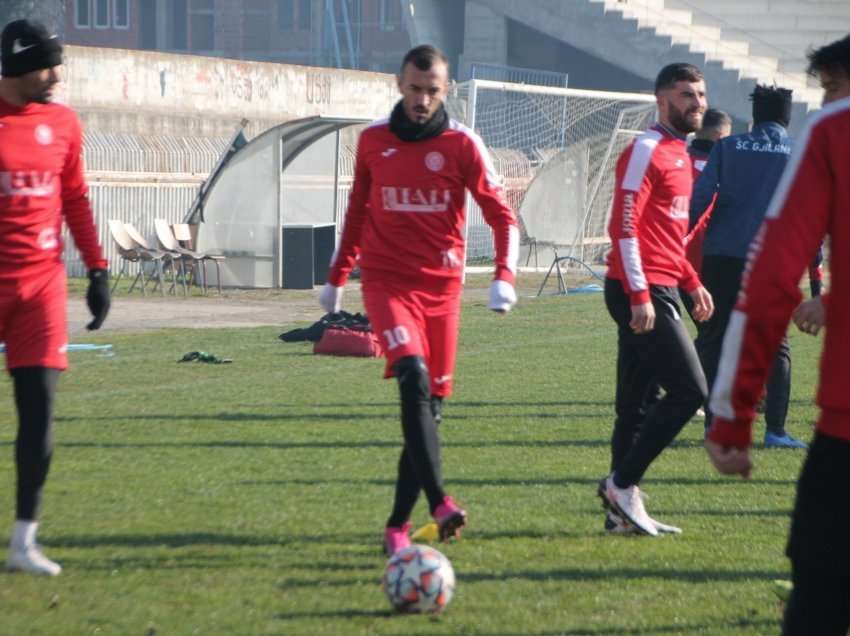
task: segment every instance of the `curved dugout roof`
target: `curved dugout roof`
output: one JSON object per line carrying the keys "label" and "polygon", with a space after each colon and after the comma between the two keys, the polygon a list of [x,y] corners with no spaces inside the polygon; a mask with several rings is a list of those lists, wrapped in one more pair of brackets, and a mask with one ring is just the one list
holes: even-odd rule
{"label": "curved dugout roof", "polygon": [[280,287],[283,262],[281,243],[281,228],[286,225],[325,225],[335,222],[335,202],[338,195],[339,167],[338,155],[339,131],[349,126],[366,123],[365,119],[329,118],[317,116],[283,123],[264,132],[247,143],[237,137],[203,188],[198,203],[187,216],[187,222],[198,224],[197,246],[200,251],[222,254],[227,258],[222,264],[223,285],[245,287]]}
{"label": "curved dugout roof", "polygon": [[244,145],[240,144],[235,140],[221,162],[213,171],[204,186],[204,191],[200,201],[200,205],[191,210],[186,219],[186,223],[196,223],[203,220],[203,206],[211,195],[220,176],[226,169],[231,160],[235,159],[240,152],[250,152],[255,144],[260,144],[269,137],[278,136],[285,145],[281,158],[281,170],[285,171],[295,158],[315,142],[329,134],[350,126],[368,123],[368,119],[338,118],[328,118],[320,116],[315,116],[286,122],[265,131]]}

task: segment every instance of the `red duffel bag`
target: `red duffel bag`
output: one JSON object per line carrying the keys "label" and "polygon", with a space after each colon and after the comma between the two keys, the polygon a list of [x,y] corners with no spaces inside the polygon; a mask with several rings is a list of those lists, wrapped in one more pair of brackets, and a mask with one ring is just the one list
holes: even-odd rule
{"label": "red duffel bag", "polygon": [[374,332],[367,326],[343,326],[329,325],[325,330],[320,340],[314,344],[313,353],[323,355],[351,356],[362,357],[383,357],[383,351],[380,343]]}

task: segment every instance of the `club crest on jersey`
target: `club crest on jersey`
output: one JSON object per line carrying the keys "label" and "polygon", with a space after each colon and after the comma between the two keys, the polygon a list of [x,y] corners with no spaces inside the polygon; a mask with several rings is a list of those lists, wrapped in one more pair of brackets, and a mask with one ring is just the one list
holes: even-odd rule
{"label": "club crest on jersey", "polygon": [[427,213],[444,212],[448,211],[452,193],[446,189],[435,189],[425,190],[418,188],[413,188],[386,186],[381,188],[383,207],[388,212]]}
{"label": "club crest on jersey", "polygon": [[425,158],[425,164],[427,168],[433,172],[438,172],[442,170],[445,165],[445,159],[442,153],[434,151],[428,153]]}
{"label": "club crest on jersey", "polygon": [[53,131],[51,127],[45,124],[39,124],[34,131],[35,138],[38,143],[42,145],[48,145],[52,143],[54,139]]}

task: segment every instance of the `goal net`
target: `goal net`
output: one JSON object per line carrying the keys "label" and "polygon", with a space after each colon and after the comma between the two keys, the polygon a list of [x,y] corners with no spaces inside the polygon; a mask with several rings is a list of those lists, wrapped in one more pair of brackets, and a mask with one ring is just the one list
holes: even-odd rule
{"label": "goal net", "polygon": [[[614,188],[614,166],[620,154],[632,139],[653,123],[656,115],[654,95],[593,91],[480,80],[472,80],[454,86],[447,101],[449,115],[476,131],[490,150],[496,169],[503,179],[509,203],[519,216],[523,243],[533,248],[550,245],[561,256],[569,256],[588,264],[602,263],[608,247],[606,229]],[[467,260],[486,259],[493,257],[492,236],[479,208],[470,198],[467,216]]]}

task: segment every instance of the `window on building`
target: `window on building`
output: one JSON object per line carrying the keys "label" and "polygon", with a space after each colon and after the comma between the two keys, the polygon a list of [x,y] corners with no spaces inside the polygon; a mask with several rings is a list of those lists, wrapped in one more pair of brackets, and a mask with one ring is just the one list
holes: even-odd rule
{"label": "window on building", "polygon": [[146,3],[140,4],[139,21],[142,48],[152,50],[157,48],[156,17],[157,10],[155,3]]}
{"label": "window on building", "polygon": [[129,29],[129,0],[113,0],[113,26],[118,29]]}
{"label": "window on building", "polygon": [[289,31],[293,30],[295,22],[294,18],[295,8],[294,0],[278,0],[277,5],[277,21],[278,29],[282,31]]}
{"label": "window on building", "polygon": [[213,51],[215,48],[215,13],[213,0],[191,0],[189,12],[189,32],[190,36],[189,49],[195,51]]}
{"label": "window on building", "polygon": [[298,28],[303,31],[310,31],[312,24],[312,11],[311,0],[299,0],[298,11]]}
{"label": "window on building", "polygon": [[171,30],[168,36],[169,48],[176,50],[185,51],[188,47],[188,13],[187,0],[171,0]]}
{"label": "window on building", "polygon": [[94,0],[94,27],[104,29],[110,27],[110,0]]}
{"label": "window on building", "polygon": [[243,23],[242,46],[243,51],[265,54],[269,52],[271,44],[271,8],[267,0],[245,0],[243,6]]}
{"label": "window on building", "polygon": [[91,0],[75,0],[74,14],[75,18],[75,27],[79,29],[82,28],[91,28]]}
{"label": "window on building", "polygon": [[401,14],[400,3],[394,0],[380,0],[379,13],[379,22],[381,30],[394,30],[401,20]]}

